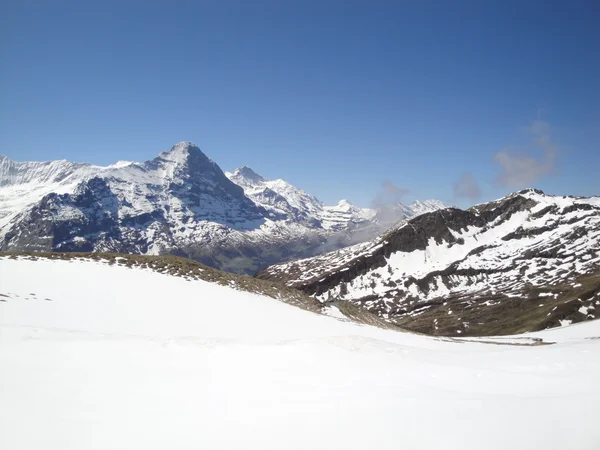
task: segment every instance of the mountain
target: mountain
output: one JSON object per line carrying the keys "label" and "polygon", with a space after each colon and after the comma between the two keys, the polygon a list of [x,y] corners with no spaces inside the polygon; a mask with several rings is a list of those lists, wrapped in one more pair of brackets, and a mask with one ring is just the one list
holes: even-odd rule
{"label": "mountain", "polygon": [[[431,449],[468,450],[542,449],[547,450],[595,450],[599,441],[600,393],[594,388],[600,376],[600,321],[507,338],[437,338],[361,325],[345,320],[333,306],[329,317],[294,307],[262,294],[247,292],[236,283],[249,277],[234,277],[220,285],[202,278],[208,269],[171,257],[129,257],[99,255],[95,261],[86,256],[49,255],[55,259],[0,255],[0,415],[1,419],[0,448],[14,450],[37,449],[54,450],[75,449],[106,450],[138,449],[285,450],[326,449],[362,450]],[[186,264],[194,271],[179,270]]]}
{"label": "mountain", "polygon": [[231,173],[225,172],[229,179],[243,188],[247,196],[270,212],[270,217],[294,223],[300,223],[319,230],[327,237],[322,240],[314,254],[318,254],[348,246],[374,238],[384,232],[390,227],[408,218],[447,207],[444,203],[436,200],[415,201],[408,205],[402,203],[380,204],[372,208],[359,208],[344,199],[333,206],[323,204],[320,200],[280,179],[269,181],[245,165]]}
{"label": "mountain", "polygon": [[414,331],[443,335],[492,335],[532,331],[597,318],[600,311],[600,197],[587,198],[550,196],[538,190],[523,190],[496,201],[476,206],[465,211],[453,208],[427,213],[406,221],[375,240],[316,257],[273,266],[261,271],[257,276],[264,279],[281,281],[315,296],[323,302],[343,300],[361,306],[393,323]]}
{"label": "mountain", "polygon": [[[142,163],[122,161],[107,167],[65,161],[39,162],[16,162],[0,156],[0,251],[95,251],[150,254],[175,254],[189,257],[214,267],[230,271],[250,274],[267,265],[315,255],[374,237],[390,224],[378,218],[378,211],[357,208],[344,200],[335,206],[327,206],[314,197],[282,180],[268,181],[245,166],[227,175],[196,146],[189,142],[181,142],[149,161]],[[439,205],[431,204],[425,208],[436,209]]]}
{"label": "mountain", "polygon": [[341,200],[336,206],[326,206],[317,198],[295,187],[283,180],[267,180],[246,166],[242,166],[231,173],[226,173],[229,179],[244,189],[245,194],[257,204],[271,212],[270,217],[288,220],[329,231],[341,231],[353,225],[365,224],[377,214],[375,210],[357,208],[346,200]]}

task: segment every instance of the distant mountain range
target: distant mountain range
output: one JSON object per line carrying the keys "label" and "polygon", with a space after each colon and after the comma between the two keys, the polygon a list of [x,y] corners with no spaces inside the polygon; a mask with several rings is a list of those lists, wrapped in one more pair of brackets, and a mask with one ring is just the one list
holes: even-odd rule
{"label": "distant mountain range", "polygon": [[323,255],[270,267],[257,274],[259,278],[284,282],[288,285],[302,290],[325,303],[344,301],[360,306],[401,327],[429,334],[452,336],[497,335],[539,330],[600,317],[600,197],[585,198],[546,195],[538,190],[524,190],[495,201],[464,210],[449,208],[424,214],[401,223],[374,240]]}
{"label": "distant mountain range", "polygon": [[63,161],[39,162],[17,162],[0,155],[0,251],[93,251],[150,254],[174,254],[190,257],[213,267],[234,272],[250,274],[268,265],[312,256],[373,238],[398,221],[445,207],[440,201],[430,200],[409,205],[396,204],[381,208],[359,208],[344,200],[333,206],[324,205],[320,200],[282,180],[267,180],[245,166],[226,174],[196,146],[188,142],[182,142],[145,163],[121,161],[106,167]]}
{"label": "distant mountain range", "polygon": [[373,208],[359,208],[344,200],[332,206],[282,180],[268,180],[244,165],[231,173],[225,173],[195,145],[185,141],[145,163],[122,161],[106,167],[65,161],[19,162],[0,156],[0,251],[100,252],[184,256],[216,268],[283,283],[299,289],[325,304],[359,306],[391,325],[435,335],[455,336],[513,334],[594,319],[600,312],[600,197],[585,198],[547,195],[537,190],[522,190],[496,201],[461,210],[434,200],[404,204],[400,203]]}

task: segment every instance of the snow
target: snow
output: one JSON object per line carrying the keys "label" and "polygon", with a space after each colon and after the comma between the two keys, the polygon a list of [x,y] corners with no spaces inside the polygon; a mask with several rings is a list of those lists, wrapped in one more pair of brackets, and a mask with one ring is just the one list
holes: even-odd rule
{"label": "snow", "polygon": [[282,214],[291,218],[298,216],[304,219],[308,218],[318,221],[325,230],[335,230],[346,228],[352,223],[365,221],[373,217],[375,212],[369,209],[356,207],[346,200],[342,200],[335,206],[324,205],[320,200],[313,196],[281,179],[267,180],[247,166],[242,166],[232,173],[225,172],[226,176],[233,182],[243,188],[246,195],[259,205],[278,214]]}
{"label": "snow", "polygon": [[453,262],[464,258],[472,250],[482,245],[493,243],[525,221],[529,212],[520,212],[515,214],[507,221],[486,231],[471,226],[467,232],[461,233],[455,233],[457,238],[462,237],[465,242],[461,245],[452,245],[446,242],[439,244],[433,237],[429,239],[426,250],[416,250],[412,252],[395,252],[388,258],[388,262],[395,272],[418,277],[422,277],[432,271],[443,269]]}
{"label": "snow", "polygon": [[[298,215],[317,221],[325,231],[340,231],[348,228],[352,225],[367,222],[378,222],[379,210],[371,208],[358,208],[346,199],[342,199],[334,206],[326,205],[315,197],[281,179],[271,180],[266,179],[245,165],[232,172],[225,172],[226,177],[244,189],[245,194],[257,204],[271,211],[291,217]],[[416,201],[409,206],[399,203],[393,207],[399,211],[398,217],[394,217],[392,223],[403,217],[411,217],[447,207],[442,202],[435,200],[426,200],[422,202]],[[383,232],[391,223],[386,223],[376,230]]]}
{"label": "snow", "polygon": [[444,209],[449,206],[438,200],[429,199],[429,200],[420,201],[416,200],[410,204],[408,208],[410,209],[411,213],[410,215],[415,216],[423,214],[432,211]]}
{"label": "snow", "polygon": [[[17,162],[0,155],[0,244],[4,250],[40,249],[50,247],[56,251],[73,249],[69,238],[53,242],[43,241],[36,233],[42,222],[51,229],[67,230],[72,235],[79,233],[80,227],[70,221],[86,222],[100,217],[107,209],[111,211],[111,228],[105,223],[98,223],[98,233],[79,234],[81,248],[89,245],[96,251],[128,251],[132,248],[144,253],[157,254],[162,251],[177,249],[187,251],[190,247],[213,250],[241,248],[247,256],[265,251],[267,255],[248,256],[248,265],[242,269],[253,273],[265,263],[328,251],[376,237],[384,229],[377,219],[375,210],[355,207],[345,200],[334,206],[324,205],[320,200],[283,180],[266,180],[247,167],[226,174],[194,144],[184,141],[144,163],[120,161],[105,167],[66,161],[34,162]],[[110,209],[102,203],[78,201],[78,195],[91,193],[111,202]],[[418,208],[437,208],[442,204],[426,201]],[[235,262],[223,261],[221,267],[236,271]],[[102,236],[103,232],[122,236],[113,242]],[[101,180],[95,184],[100,190],[90,189],[91,180]],[[59,194],[48,202],[41,201],[50,194]]]}
{"label": "snow", "polygon": [[53,192],[59,194],[72,193],[79,182],[89,178],[104,168],[83,163],[72,163],[64,160],[47,162],[17,162],[0,155],[0,237],[8,231],[7,225],[21,212],[40,200],[46,195]]}
{"label": "snow", "polygon": [[[423,301],[455,295],[466,297],[484,297],[493,290],[514,298],[522,298],[524,285],[546,289],[550,286],[569,283],[576,288],[578,277],[591,272],[600,262],[597,252],[600,247],[600,215],[595,208],[597,198],[572,198],[549,196],[532,190],[509,195],[502,202],[519,195],[536,201],[532,206],[506,215],[502,214],[481,226],[470,226],[461,230],[448,229],[454,239],[454,243],[429,237],[424,248],[411,251],[391,251],[384,264],[376,264],[350,279],[346,278],[316,296],[321,300],[336,298],[351,301],[374,295],[379,299],[366,305],[378,314],[391,313],[411,297]],[[313,280],[320,280],[358,264],[386,244],[381,237],[369,242],[315,257],[269,267],[268,272],[273,275],[294,274],[294,278],[283,276],[288,285],[300,286]],[[413,227],[412,222],[402,222],[390,235],[398,236],[404,227]],[[446,278],[437,273],[450,269],[456,265],[456,274]],[[427,290],[417,286],[415,280],[423,280],[433,273],[427,282]],[[536,256],[555,249],[559,249],[553,258]],[[559,297],[557,292],[541,292],[538,297]],[[384,297],[395,298],[390,302],[383,302]]]}
{"label": "snow", "polygon": [[[255,230],[254,235],[266,236],[270,228],[260,229],[261,225],[265,223],[252,201],[234,189],[235,185],[226,178],[215,163],[190,142],[180,142],[150,162],[140,163],[121,161],[106,167],[58,161],[45,163],[29,162],[16,162],[6,158],[0,159],[0,238],[29,216],[32,207],[48,194],[53,193],[74,195],[85,191],[89,185],[89,180],[96,177],[101,178],[107,187],[106,200],[110,201],[123,236],[132,235],[132,240],[146,239],[150,252],[158,252],[160,247],[186,246],[192,243],[201,244],[227,239],[233,244],[236,238],[241,239],[245,238],[238,230]],[[80,207],[72,208],[67,199],[53,201],[52,221],[68,221],[84,214]],[[190,159],[200,160],[201,171],[192,171],[188,164]],[[188,193],[193,184],[200,192],[191,202]],[[101,242],[95,244],[95,250],[105,250]],[[133,219],[133,225],[126,225],[128,219]],[[143,222],[139,225],[135,225],[138,218]],[[164,233],[164,225],[168,226],[168,232]],[[6,248],[17,244],[10,242]]]}
{"label": "snow", "polygon": [[0,260],[0,340],[0,448],[12,449],[200,449],[304,449],[309,448],[380,449],[595,449],[600,439],[600,394],[592,388],[600,375],[600,339],[599,320],[532,335],[558,343],[545,346],[512,346],[445,340],[373,328],[310,313],[267,298],[199,281],[190,281],[153,272],[88,261]]}

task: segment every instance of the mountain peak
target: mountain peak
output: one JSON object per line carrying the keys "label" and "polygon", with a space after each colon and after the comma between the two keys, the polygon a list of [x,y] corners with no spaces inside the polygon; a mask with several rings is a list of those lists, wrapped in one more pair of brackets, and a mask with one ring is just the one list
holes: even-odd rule
{"label": "mountain peak", "polygon": [[173,147],[169,150],[171,151],[182,150],[192,148],[198,148],[195,144],[190,141],[181,141],[172,146]]}
{"label": "mountain peak", "polygon": [[343,199],[339,201],[336,206],[339,208],[348,210],[353,209],[356,207],[350,202],[346,199]]}
{"label": "mountain peak", "polygon": [[177,161],[187,158],[188,155],[193,154],[197,154],[206,157],[203,153],[198,146],[189,141],[182,141],[172,146],[168,151],[161,153],[161,157],[168,160]]}
{"label": "mountain peak", "polygon": [[441,201],[432,199],[427,199],[425,200],[416,200],[411,203],[410,207],[414,209],[421,209],[429,211],[440,209],[444,209],[449,206]]}
{"label": "mountain peak", "polygon": [[244,165],[236,169],[233,174],[233,177],[242,177],[247,180],[253,182],[262,182],[266,181],[265,178],[258,174],[252,169],[249,167]]}
{"label": "mountain peak", "polygon": [[519,195],[528,194],[535,194],[544,196],[546,195],[542,190],[533,188],[527,188],[529,189],[524,189],[520,191],[519,191],[515,193]]}

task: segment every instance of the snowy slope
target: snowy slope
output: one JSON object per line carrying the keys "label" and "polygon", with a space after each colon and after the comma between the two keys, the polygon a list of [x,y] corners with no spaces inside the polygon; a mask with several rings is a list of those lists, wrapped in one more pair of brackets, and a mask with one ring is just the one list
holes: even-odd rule
{"label": "snowy slope", "polygon": [[199,281],[192,281],[148,271],[81,261],[21,260],[1,259],[0,264],[0,435],[0,448],[15,450],[38,448],[53,449],[237,449],[241,448],[280,449],[432,449],[595,449],[599,440],[600,394],[593,388],[600,372],[600,333],[599,321],[531,335],[555,344],[536,346],[492,345],[474,342],[456,342],[378,329],[313,314],[270,299]]}
{"label": "snowy slope", "polygon": [[376,240],[321,256],[270,267],[259,274],[261,278],[281,281],[315,295],[322,301],[347,299],[403,326],[434,334],[484,334],[520,331],[597,318],[596,308],[600,309],[600,198],[581,198],[549,196],[534,190],[526,190],[491,203],[477,206],[467,211],[448,209],[420,216],[402,224]]}
{"label": "snowy slope", "polygon": [[191,257],[214,267],[237,272],[252,273],[270,264],[313,255],[377,236],[383,229],[370,211],[356,208],[346,202],[333,206],[323,205],[319,200],[281,180],[267,181],[247,168],[230,175],[238,184],[233,182],[196,146],[188,142],[181,142],[152,160],[140,163],[122,161],[107,167],[63,161],[19,163],[0,156],[0,251],[103,251],[150,254],[174,253]]}

